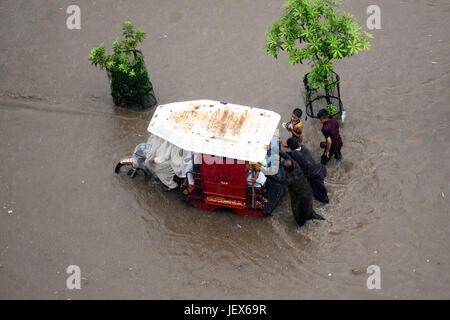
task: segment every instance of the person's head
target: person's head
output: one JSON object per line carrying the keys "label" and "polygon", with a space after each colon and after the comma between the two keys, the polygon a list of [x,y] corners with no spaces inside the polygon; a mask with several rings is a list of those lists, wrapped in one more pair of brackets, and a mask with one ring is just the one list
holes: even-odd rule
{"label": "person's head", "polygon": [[252,169],[254,169],[256,171],[260,171],[261,169],[261,165],[258,163],[253,163],[252,165]]}
{"label": "person's head", "polygon": [[294,166],[291,160],[288,159],[283,161],[283,167],[285,171],[290,173],[291,172],[294,170]]}
{"label": "person's head", "polygon": [[298,123],[300,121],[302,114],[302,110],[298,108],[297,108],[295,109],[294,109],[292,113],[291,120],[292,121],[295,123]]}
{"label": "person's head", "polygon": [[295,150],[299,148],[299,143],[298,139],[294,137],[290,137],[287,141],[288,142],[286,142],[288,146],[291,150]]}
{"label": "person's head", "polygon": [[320,122],[322,123],[326,122],[329,118],[329,117],[328,113],[326,109],[321,109],[317,114],[317,116]]}

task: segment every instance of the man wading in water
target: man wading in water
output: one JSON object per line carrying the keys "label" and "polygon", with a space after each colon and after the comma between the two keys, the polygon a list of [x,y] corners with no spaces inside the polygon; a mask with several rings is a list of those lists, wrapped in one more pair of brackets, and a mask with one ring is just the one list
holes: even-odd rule
{"label": "man wading in water", "polygon": [[[329,203],[329,198],[324,183],[324,179],[327,174],[326,168],[323,164],[315,162],[309,150],[304,145],[300,145],[297,139],[293,138],[289,138],[287,141],[287,146],[293,151],[287,152],[298,164],[302,170],[312,189],[315,198],[319,201],[323,203]],[[280,138],[280,154],[284,152],[284,146]]]}
{"label": "man wading in water", "polygon": [[324,218],[316,213],[313,209],[313,204],[312,191],[311,187],[305,178],[303,171],[294,159],[288,154],[280,151],[280,155],[283,159],[283,168],[286,174],[285,182],[288,187],[293,215],[298,225],[303,226],[307,220],[313,219],[324,220]]}
{"label": "man wading in water", "polygon": [[340,135],[341,131],[338,123],[336,119],[330,118],[326,109],[321,109],[317,114],[319,121],[323,124],[322,128],[322,132],[326,139],[326,144],[325,151],[321,158],[321,163],[325,165],[327,164],[333,155],[334,155],[337,160],[341,160],[342,158],[341,150],[343,143]]}

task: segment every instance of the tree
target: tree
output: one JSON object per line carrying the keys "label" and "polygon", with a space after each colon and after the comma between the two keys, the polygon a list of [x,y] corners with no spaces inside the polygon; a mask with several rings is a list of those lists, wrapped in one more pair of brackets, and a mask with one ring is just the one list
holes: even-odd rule
{"label": "tree", "polygon": [[374,37],[369,33],[361,30],[362,28],[353,20],[353,15],[346,12],[341,13],[337,10],[342,0],[289,0],[283,5],[285,9],[278,21],[266,31],[267,41],[264,47],[265,52],[276,59],[280,50],[289,52],[289,64],[294,65],[306,61],[311,65],[311,69],[307,76],[308,83],[317,88],[325,88],[334,72],[333,61],[358,54],[361,51],[369,50],[371,46],[369,39]]}
{"label": "tree", "polygon": [[105,55],[105,48],[103,43],[95,46],[90,52],[89,59],[93,65],[101,69],[106,69],[111,80],[111,94],[116,105],[139,105],[142,107],[156,105],[156,100],[154,96],[152,84],[151,84],[141,51],[137,50],[137,46],[142,43],[146,35],[145,31],[141,29],[134,31],[134,25],[129,21],[123,22],[123,38],[117,38],[112,41],[113,54],[109,55]]}

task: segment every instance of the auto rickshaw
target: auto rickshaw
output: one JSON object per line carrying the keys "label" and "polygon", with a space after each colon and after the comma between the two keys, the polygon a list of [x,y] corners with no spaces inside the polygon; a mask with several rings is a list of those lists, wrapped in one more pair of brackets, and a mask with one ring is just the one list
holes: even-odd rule
{"label": "auto rickshaw", "polygon": [[[209,100],[200,100],[173,103],[157,106],[148,128],[151,135],[148,142],[138,145],[135,150],[133,157],[122,159],[116,166],[116,174],[124,166],[131,166],[129,173],[133,178],[137,172],[142,171],[147,175],[155,175],[168,186],[173,186],[176,181],[176,187],[170,188],[180,190],[181,199],[196,208],[213,211],[219,208],[228,208],[242,216],[263,217],[271,214],[286,190],[281,178],[282,173],[279,164],[277,127],[281,116],[273,111],[263,109]],[[190,164],[188,171],[180,169],[184,161]],[[255,173],[254,167],[260,168],[260,173]],[[255,174],[264,181],[255,180]],[[190,180],[188,184],[183,182]]]}

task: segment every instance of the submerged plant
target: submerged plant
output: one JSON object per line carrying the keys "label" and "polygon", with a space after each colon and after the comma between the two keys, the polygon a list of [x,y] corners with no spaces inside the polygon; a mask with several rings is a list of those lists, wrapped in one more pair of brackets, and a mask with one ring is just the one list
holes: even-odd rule
{"label": "submerged plant", "polygon": [[93,47],[89,55],[89,59],[93,65],[101,69],[106,69],[111,81],[111,94],[116,105],[141,105],[156,104],[156,100],[153,93],[153,88],[149,78],[147,70],[144,63],[144,57],[141,52],[137,50],[137,46],[142,43],[146,35],[145,31],[141,29],[134,31],[134,25],[129,21],[123,22],[123,38],[117,38],[112,41],[111,45],[113,49],[113,53],[109,55],[105,55],[105,48],[103,43]]}
{"label": "submerged plant", "polygon": [[355,55],[362,51],[369,50],[371,46],[368,38],[374,38],[371,34],[362,30],[358,23],[352,20],[354,16],[346,12],[339,12],[338,7],[342,0],[289,0],[283,5],[285,9],[278,21],[266,31],[267,41],[264,47],[265,53],[277,59],[279,50],[289,52],[289,64],[294,65],[306,61],[312,66],[307,78],[308,83],[317,88],[325,88],[332,78],[334,73],[333,61]]}

